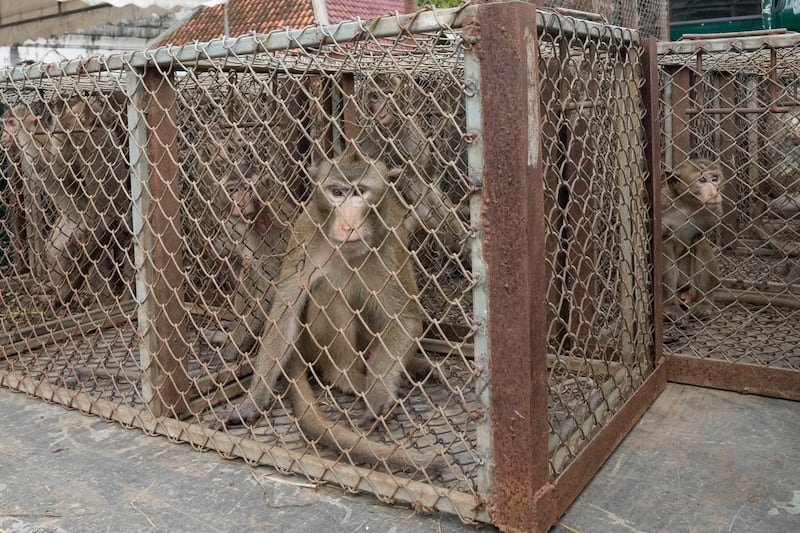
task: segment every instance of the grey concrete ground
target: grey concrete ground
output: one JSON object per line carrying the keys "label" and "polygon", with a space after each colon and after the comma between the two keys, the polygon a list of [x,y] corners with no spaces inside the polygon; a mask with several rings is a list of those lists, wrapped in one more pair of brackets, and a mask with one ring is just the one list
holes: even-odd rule
{"label": "grey concrete ground", "polygon": [[686,386],[668,385],[666,389],[571,507],[551,533],[586,532],[596,533],[675,532],[707,533],[724,532],[749,533],[800,533],[800,403]]}
{"label": "grey concrete ground", "polygon": [[[419,516],[407,508],[386,506],[367,495],[348,495],[334,488],[307,488],[299,479],[280,476],[268,468],[255,468],[158,437],[153,437],[0,388],[0,533],[84,532],[153,532],[279,531],[284,532],[465,532],[477,530],[449,516]],[[551,533],[584,532],[800,532],[800,403],[687,387],[670,385]]]}

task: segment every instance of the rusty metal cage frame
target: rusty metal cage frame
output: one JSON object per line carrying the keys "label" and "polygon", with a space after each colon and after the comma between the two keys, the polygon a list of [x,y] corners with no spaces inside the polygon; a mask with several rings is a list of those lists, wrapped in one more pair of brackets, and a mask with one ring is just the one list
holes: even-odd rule
{"label": "rusty metal cage frame", "polygon": [[[791,238],[784,243],[776,233],[789,226],[776,226],[775,235],[763,228],[760,219],[768,214],[769,197],[761,190],[784,159],[792,156],[796,173],[796,155],[781,153],[777,144],[780,127],[788,128],[783,118],[800,112],[797,82],[797,65],[800,58],[800,34],[783,30],[735,33],[658,43],[663,161],[666,169],[674,168],[687,158],[709,157],[719,162],[732,185],[724,194],[728,208],[717,229],[726,245],[717,256],[726,251],[735,258],[731,264],[744,262],[748,257],[773,256],[782,261],[789,259],[797,245]],[[680,332],[680,349],[666,349],[668,380],[680,383],[800,400],[800,369],[796,362],[797,328],[790,325],[797,320],[797,285],[771,278],[769,263],[760,263],[759,271],[752,273],[734,266],[732,275],[723,273],[720,287],[716,291],[721,315],[742,312],[752,317],[772,309],[775,323],[758,321],[752,327],[761,337],[746,336],[746,325],[733,321],[729,333],[716,332],[715,319],[692,326],[690,332]],[[788,361],[771,363],[758,355],[760,351],[781,354]],[[712,349],[714,334],[730,338],[725,349]],[[777,154],[775,161],[761,162],[769,157],[763,150],[772,150]],[[797,178],[788,177],[796,182],[788,185],[796,195]],[[742,348],[728,353],[732,343]],[[755,202],[765,207],[750,207]]]}
{"label": "rusty metal cage frame", "polygon": [[[419,510],[437,510],[456,514],[464,521],[490,522],[508,530],[546,530],[562,514],[665,386],[667,372],[661,355],[660,294],[652,280],[660,280],[659,217],[648,218],[643,207],[658,209],[659,160],[655,40],[644,40],[634,31],[538,10],[525,2],[476,5],[318,27],[256,35],[59,64],[16,67],[4,74],[6,84],[43,85],[38,80],[71,77],[80,81],[92,76],[126,90],[137,280],[135,301],[87,311],[59,324],[57,333],[35,324],[27,335],[5,332],[0,351],[4,360],[81,332],[81,320],[106,324],[134,312],[138,319],[142,409],[62,388],[16,370],[0,369],[0,385],[193,446],[303,475],[309,478],[375,494],[380,499],[410,503]],[[191,411],[181,393],[190,386],[172,340],[186,310],[171,296],[184,277],[174,253],[181,248],[180,228],[170,222],[180,218],[179,163],[177,155],[176,71],[186,65],[209,70],[241,67],[237,59],[247,58],[260,68],[311,72],[302,55],[289,51],[357,40],[366,33],[374,39],[457,30],[463,52],[468,178],[476,190],[471,196],[473,297],[475,389],[482,411],[476,413],[477,494],[465,492],[285,450],[204,427],[182,417]],[[586,43],[601,43],[621,100],[635,107],[613,127],[629,127],[636,132],[619,151],[631,159],[614,163],[631,171],[618,193],[624,202],[639,202],[639,211],[622,215],[637,234],[639,249],[625,251],[631,270],[616,297],[638,300],[638,318],[627,317],[639,341],[629,343],[628,353],[612,353],[618,344],[599,345],[598,335],[571,324],[569,316],[600,314],[585,307],[586,288],[565,308],[561,303],[589,273],[581,265],[568,287],[564,280],[554,302],[550,287],[561,263],[582,250],[565,251],[565,233],[553,234],[547,217],[553,209],[572,217],[573,232],[592,209],[574,205],[587,194],[576,171],[584,141],[563,141],[564,132],[543,130],[543,114],[570,115],[576,122],[602,98],[598,93],[579,102],[568,83],[542,90],[542,79],[552,74],[565,80],[574,74],[569,48],[597,50]],[[577,428],[578,438],[555,467],[548,413],[549,375],[557,364],[572,371],[583,364],[594,377],[595,366],[613,388],[599,393],[604,415],[588,411],[586,427]],[[551,64],[540,56],[539,35],[557,35],[566,41],[549,40]],[[584,353],[561,345],[588,337]],[[559,205],[558,187],[569,189],[575,198]],[[566,327],[555,333],[544,326],[563,319]],[[546,134],[566,147],[543,147]],[[541,106],[540,96],[549,89],[550,110]],[[588,135],[588,126],[572,126],[572,134]],[[5,280],[5,291],[14,291],[14,280]]]}

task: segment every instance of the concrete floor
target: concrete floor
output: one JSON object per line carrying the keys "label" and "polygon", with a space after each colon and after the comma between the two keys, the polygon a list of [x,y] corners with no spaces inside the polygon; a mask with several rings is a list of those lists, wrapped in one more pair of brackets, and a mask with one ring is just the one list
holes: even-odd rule
{"label": "concrete floor", "polygon": [[702,533],[720,532],[785,533],[800,532],[800,403],[702,388],[670,384],[574,503],[551,533],[681,532]]}
{"label": "concrete floor", "polygon": [[[309,488],[298,478],[281,476],[266,467],[255,468],[158,437],[152,437],[0,388],[0,533],[172,531],[176,532],[259,531],[304,532],[442,532],[495,531],[492,527],[467,526],[452,516],[418,516],[408,508],[383,505],[368,495],[348,495],[334,488]],[[800,532],[800,403],[669,384],[661,396],[551,533],[654,532]]]}

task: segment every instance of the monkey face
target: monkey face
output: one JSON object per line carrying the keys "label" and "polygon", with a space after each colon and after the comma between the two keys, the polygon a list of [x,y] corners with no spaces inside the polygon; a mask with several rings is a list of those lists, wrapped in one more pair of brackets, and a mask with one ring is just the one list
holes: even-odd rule
{"label": "monkey face", "polygon": [[18,124],[16,119],[12,117],[6,117],[3,122],[2,139],[2,145],[6,150],[11,149],[14,145],[14,136],[18,127]]}
{"label": "monkey face", "polygon": [[371,90],[367,95],[367,106],[369,111],[379,125],[388,128],[395,122],[395,114],[392,109],[391,104],[391,92],[384,94],[377,90]]}
{"label": "monkey face", "polygon": [[226,186],[226,192],[232,203],[233,207],[233,211],[232,215],[251,222],[255,217],[257,213],[257,208],[249,182],[245,180],[230,180]]}
{"label": "monkey face", "polygon": [[721,187],[722,181],[722,176],[719,171],[712,169],[708,169],[698,173],[697,177],[691,184],[690,189],[691,193],[703,204],[708,205],[718,205],[722,203]]}
{"label": "monkey face", "polygon": [[326,197],[331,206],[328,229],[328,236],[333,244],[350,253],[364,253],[369,250],[372,235],[370,217],[375,200],[375,191],[364,184],[330,183],[323,188]]}
{"label": "monkey face", "polygon": [[10,114],[4,119],[3,134],[3,138],[2,142],[4,147],[8,148],[12,146],[17,146],[23,149],[32,143],[43,145],[49,140],[49,135],[42,124],[40,118],[36,115],[25,105],[19,104],[12,109]]}

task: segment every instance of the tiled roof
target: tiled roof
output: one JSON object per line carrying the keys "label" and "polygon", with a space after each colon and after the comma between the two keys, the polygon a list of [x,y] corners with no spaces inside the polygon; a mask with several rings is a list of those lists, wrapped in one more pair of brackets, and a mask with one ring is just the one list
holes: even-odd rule
{"label": "tiled roof", "polygon": [[374,0],[370,1],[358,0],[328,0],[326,1],[330,24],[336,23],[355,18],[368,19],[398,12],[402,13],[405,12],[403,0]]}
{"label": "tiled roof", "polygon": [[[230,33],[232,37],[252,32],[264,33],[287,26],[297,28],[313,24],[315,20],[311,0],[229,0],[227,9]],[[201,9],[175,31],[159,40],[156,45],[174,44],[181,45],[196,41],[206,41],[222,37],[224,32],[222,10],[222,6],[215,6]],[[330,23],[336,23],[357,17],[367,19],[395,12],[404,12],[404,0],[326,0]]]}

